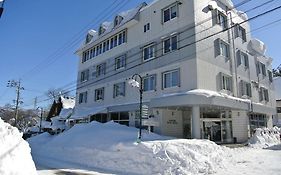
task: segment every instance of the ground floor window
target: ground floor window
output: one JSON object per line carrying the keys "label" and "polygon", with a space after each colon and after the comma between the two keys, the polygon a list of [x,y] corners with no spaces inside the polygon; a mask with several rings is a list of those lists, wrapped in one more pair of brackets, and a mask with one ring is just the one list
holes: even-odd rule
{"label": "ground floor window", "polygon": [[267,118],[265,114],[250,114],[249,117],[250,129],[251,135],[252,135],[255,129],[258,128],[266,127],[267,125]]}
{"label": "ground floor window", "polygon": [[112,120],[117,123],[124,125],[129,126],[129,113],[127,112],[116,112],[114,113],[110,113],[110,120]]}
{"label": "ground floor window", "polygon": [[108,121],[107,116],[107,114],[98,114],[94,115],[90,117],[90,121],[96,121],[102,123],[106,123]]}

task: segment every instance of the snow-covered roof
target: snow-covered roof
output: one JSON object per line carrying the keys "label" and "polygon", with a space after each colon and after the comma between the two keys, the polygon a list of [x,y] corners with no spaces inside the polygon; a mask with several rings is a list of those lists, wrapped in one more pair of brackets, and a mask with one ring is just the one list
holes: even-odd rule
{"label": "snow-covered roof", "polygon": [[114,19],[118,16],[122,17],[123,18],[121,22],[116,26],[114,26],[114,22],[109,22],[107,21],[102,23],[101,26],[106,30],[100,35],[97,34],[99,33],[94,30],[89,30],[88,34],[86,35],[90,35],[93,36],[89,42],[84,42],[84,43],[79,50],[83,48],[91,43],[92,43],[98,39],[114,30],[119,27],[131,20],[135,18],[141,9],[147,5],[145,2],[144,2],[135,8],[125,11],[122,12],[116,15]]}
{"label": "snow-covered roof", "polygon": [[64,110],[65,109],[67,109],[72,108],[70,109],[74,108],[75,104],[75,99],[71,97],[65,97],[61,96],[61,101],[63,105]]}
{"label": "snow-covered roof", "polygon": [[275,96],[276,100],[281,100],[281,77],[275,77],[273,80],[273,81],[275,88]]}

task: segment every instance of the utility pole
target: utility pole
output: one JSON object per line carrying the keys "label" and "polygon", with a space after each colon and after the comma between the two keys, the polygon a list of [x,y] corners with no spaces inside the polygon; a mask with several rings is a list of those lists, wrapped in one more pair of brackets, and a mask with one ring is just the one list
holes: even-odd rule
{"label": "utility pole", "polygon": [[15,127],[17,127],[18,113],[18,111],[19,105],[23,103],[24,102],[20,100],[20,96],[21,90],[25,90],[24,89],[21,84],[21,80],[17,81],[13,80],[9,80],[8,83],[7,87],[14,88],[16,88],[16,100],[14,100],[15,102]]}
{"label": "utility pole", "polygon": [[37,105],[37,97],[35,97],[34,100],[34,111],[36,109]]}
{"label": "utility pole", "polygon": [[43,112],[44,112],[42,107],[38,107],[37,109],[40,109],[40,122],[39,129],[39,133],[41,133],[42,124]]}

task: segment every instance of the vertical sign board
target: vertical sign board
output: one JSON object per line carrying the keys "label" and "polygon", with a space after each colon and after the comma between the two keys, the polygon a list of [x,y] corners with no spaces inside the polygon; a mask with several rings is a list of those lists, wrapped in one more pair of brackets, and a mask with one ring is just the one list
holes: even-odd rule
{"label": "vertical sign board", "polygon": [[148,112],[148,106],[147,105],[143,105],[142,108],[142,118],[143,118],[147,119],[149,115]]}

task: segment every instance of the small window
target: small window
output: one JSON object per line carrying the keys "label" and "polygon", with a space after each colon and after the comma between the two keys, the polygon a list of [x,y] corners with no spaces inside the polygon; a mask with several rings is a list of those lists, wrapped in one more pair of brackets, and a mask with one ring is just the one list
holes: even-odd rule
{"label": "small window", "polygon": [[114,27],[119,25],[123,19],[123,17],[121,16],[116,16],[114,22]]}
{"label": "small window", "polygon": [[223,90],[232,91],[232,77],[224,74],[222,72],[221,75],[221,86],[222,84],[221,89]]}
{"label": "small window", "polygon": [[251,84],[242,80],[241,80],[240,84],[240,88],[241,96],[245,96],[245,95],[249,97],[253,96],[252,95],[251,88]]}
{"label": "small window", "polygon": [[164,48],[163,52],[166,53],[176,50],[177,50],[178,46],[178,41],[176,40],[178,40],[177,36],[173,36],[164,40],[163,41],[163,50]]}
{"label": "small window", "polygon": [[125,82],[120,83],[114,84],[114,90],[113,88],[114,92],[113,91],[114,98],[120,96],[125,96]]}
{"label": "small window", "polygon": [[171,71],[163,73],[162,77],[163,83],[163,88],[179,87],[180,85],[180,75],[179,70],[175,70]]}
{"label": "small window", "polygon": [[144,77],[143,82],[143,90],[146,91],[151,91],[156,90],[156,75],[149,75],[151,76]]}
{"label": "small window", "polygon": [[106,71],[106,63],[102,63],[102,64],[97,65],[96,70],[96,76],[98,77],[102,75],[105,75]]}
{"label": "small window", "polygon": [[126,64],[126,55],[122,55],[122,56],[116,58],[115,61],[115,70],[119,70],[120,69],[125,68]]}
{"label": "small window", "polygon": [[244,41],[242,42],[246,42],[247,41],[246,34],[246,30],[241,26],[237,24],[236,23],[235,30],[235,36],[236,38],[239,37]]}
{"label": "small window", "polygon": [[178,9],[177,4],[175,4],[163,10],[162,13],[163,17],[163,21],[164,23],[171,20],[172,19],[176,18],[178,15]]}
{"label": "small window", "polygon": [[111,50],[114,46],[114,38],[111,38],[110,43],[110,48]]}
{"label": "small window", "polygon": [[95,101],[105,100],[104,99],[104,88],[98,88],[100,89],[96,89],[95,92]]}
{"label": "small window", "polygon": [[80,93],[79,96],[79,104],[83,103],[87,103],[87,90],[86,92]]}
{"label": "small window", "polygon": [[80,82],[84,82],[89,80],[89,69],[86,70],[81,72],[80,81]]}
{"label": "small window", "polygon": [[268,90],[262,87],[261,87],[259,91],[259,100],[262,101],[267,101],[268,103],[269,99],[269,95]]}
{"label": "small window", "polygon": [[144,25],[144,32],[146,32],[150,30],[150,23],[146,23],[148,24]]}
{"label": "small window", "polygon": [[273,80],[273,75],[272,71],[268,70],[269,83],[270,81],[272,84]]}
{"label": "small window", "polygon": [[228,58],[230,57],[230,54],[229,45],[225,42],[219,39],[215,41],[218,41],[219,47],[218,45],[219,49],[218,47],[219,55],[225,56],[223,57]]}
{"label": "small window", "polygon": [[219,11],[218,10],[217,17],[217,24],[218,24],[224,29],[228,28],[227,27],[227,16],[221,12]]}
{"label": "small window", "polygon": [[152,44],[143,48],[143,60],[146,61],[150,60],[151,59],[155,58],[155,44]]}
{"label": "small window", "polygon": [[239,50],[238,52],[237,50],[237,64],[238,66],[242,65],[246,68],[249,68],[249,59],[247,54]]}
{"label": "small window", "polygon": [[281,107],[277,107],[277,113],[279,113],[280,115],[281,111]]}
{"label": "small window", "polygon": [[261,63],[260,62],[261,66],[261,71],[263,76],[266,76],[266,69],[265,64]]}
{"label": "small window", "polygon": [[118,35],[114,36],[114,40],[113,47],[116,47],[117,45],[118,37],[116,36]]}

